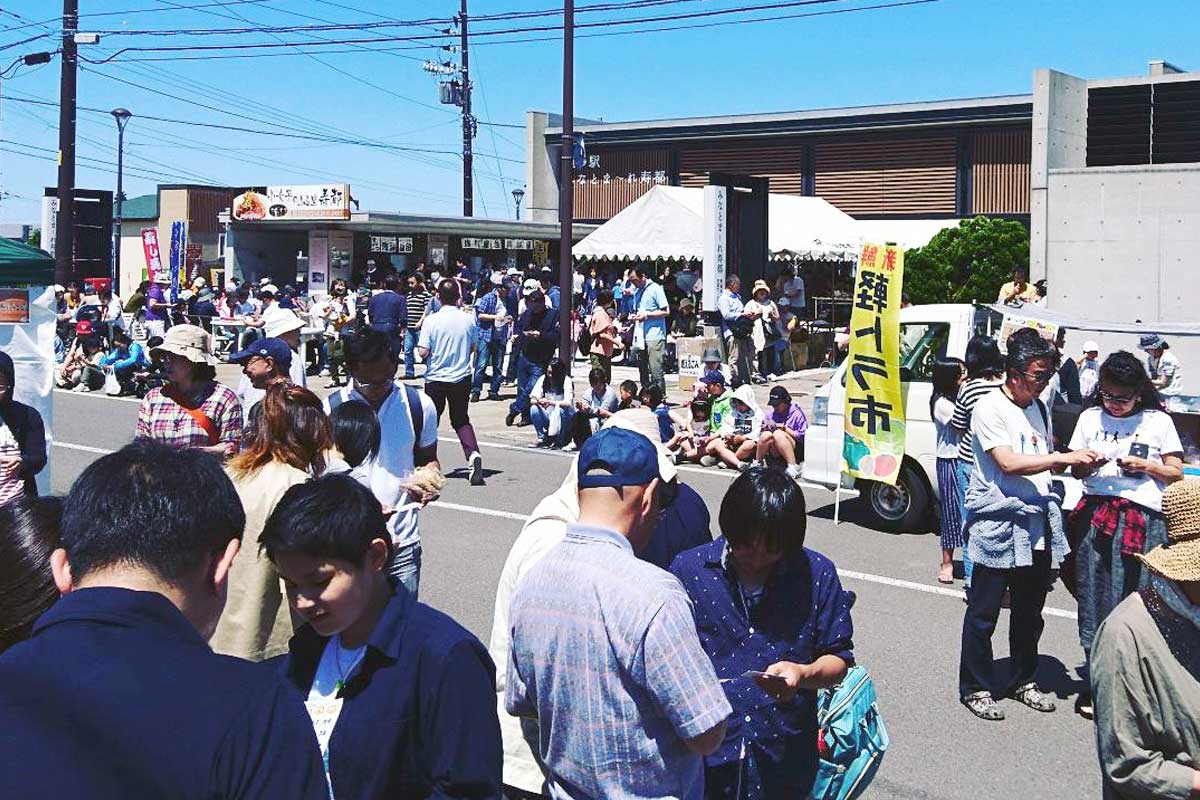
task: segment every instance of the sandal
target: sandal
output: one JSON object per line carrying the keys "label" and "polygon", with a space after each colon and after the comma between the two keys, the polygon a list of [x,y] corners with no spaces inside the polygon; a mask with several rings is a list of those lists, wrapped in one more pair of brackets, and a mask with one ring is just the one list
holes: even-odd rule
{"label": "sandal", "polygon": [[953,584],[954,580],[953,575],[953,569],[952,565],[943,565],[939,570],[937,579],[940,584]]}
{"label": "sandal", "polygon": [[961,698],[960,702],[965,706],[976,716],[981,719],[991,721],[1000,721],[1005,719],[1005,713],[995,701],[989,691],[979,691]]}
{"label": "sandal", "polygon": [[1094,720],[1094,703],[1089,693],[1082,693],[1076,698],[1075,709],[1076,713],[1085,719]]}
{"label": "sandal", "polygon": [[1036,711],[1047,713],[1056,711],[1056,704],[1051,700],[1050,696],[1040,691],[1035,683],[1028,683],[1015,689],[1012,693],[1012,698]]}

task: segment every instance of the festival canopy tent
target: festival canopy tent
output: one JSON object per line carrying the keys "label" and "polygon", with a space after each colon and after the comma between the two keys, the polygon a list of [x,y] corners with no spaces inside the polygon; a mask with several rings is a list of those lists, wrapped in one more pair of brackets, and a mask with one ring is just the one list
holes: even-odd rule
{"label": "festival canopy tent", "polygon": [[8,239],[0,238],[0,286],[48,286],[54,283],[55,259],[51,255],[37,248]]}
{"label": "festival canopy tent", "polygon": [[[839,261],[856,261],[862,242],[896,242],[905,247],[923,246],[939,229],[956,226],[959,220],[856,220],[822,198],[772,194],[768,198],[768,249],[773,258],[825,259]],[[581,260],[646,260],[661,259],[702,260],[704,252],[704,202],[702,189],[667,186],[656,186],[572,247],[574,257]]]}

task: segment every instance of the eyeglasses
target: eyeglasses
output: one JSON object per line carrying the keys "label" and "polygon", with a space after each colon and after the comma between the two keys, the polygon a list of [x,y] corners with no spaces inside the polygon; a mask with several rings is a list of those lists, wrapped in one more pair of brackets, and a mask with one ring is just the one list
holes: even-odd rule
{"label": "eyeglasses", "polygon": [[1055,373],[1055,370],[1041,370],[1035,373],[1023,372],[1021,374],[1033,380],[1038,383],[1047,383],[1051,380]]}
{"label": "eyeglasses", "polygon": [[1100,398],[1104,401],[1122,405],[1130,403],[1137,399],[1135,396],[1119,395],[1112,394],[1107,392],[1101,391],[1099,394]]}

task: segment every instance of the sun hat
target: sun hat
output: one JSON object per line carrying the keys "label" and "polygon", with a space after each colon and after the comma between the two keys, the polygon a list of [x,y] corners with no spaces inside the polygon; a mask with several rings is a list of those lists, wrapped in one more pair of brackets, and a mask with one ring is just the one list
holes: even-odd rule
{"label": "sun hat", "polygon": [[1168,542],[1153,549],[1149,553],[1136,555],[1150,571],[1168,579],[1183,582],[1200,581],[1200,482],[1185,479],[1172,484],[1163,492],[1162,509],[1167,525]]}
{"label": "sun hat", "polygon": [[213,300],[215,296],[212,290],[207,287],[202,287],[197,295],[197,299],[201,301],[209,301]]}
{"label": "sun hat", "polygon": [[776,385],[769,391],[768,403],[773,406],[780,403],[790,403],[792,399],[790,394],[784,386],[780,385]]}
{"label": "sun hat", "polygon": [[601,428],[620,428],[638,433],[652,443],[658,449],[658,475],[664,481],[669,482],[678,478],[678,472],[672,455],[661,441],[658,417],[653,411],[645,408],[631,408],[616,412],[605,421]]}
{"label": "sun hat", "polygon": [[619,427],[603,428],[588,439],[580,450],[577,468],[578,486],[581,490],[604,487],[644,486],[660,477],[658,449],[652,441],[640,433]]}
{"label": "sun hat", "polygon": [[765,280],[760,279],[755,281],[751,293],[752,297],[760,291],[766,291],[769,295],[771,290]]}
{"label": "sun hat", "polygon": [[203,277],[197,276],[192,282],[191,286],[195,289],[199,289],[207,286],[207,281]]}
{"label": "sun hat", "polygon": [[719,351],[715,348],[705,348],[701,361],[706,362],[712,362],[710,361],[722,362],[723,360]]}
{"label": "sun hat", "polygon": [[679,308],[683,308],[686,307],[690,308],[694,308],[695,304],[691,297],[684,297],[679,300],[678,305]]}
{"label": "sun hat", "polygon": [[270,358],[274,360],[277,368],[284,372],[289,371],[292,360],[292,351],[285,341],[277,338],[267,337],[258,340],[245,349],[230,355],[229,359],[230,363],[243,364],[255,357]]}
{"label": "sun hat", "polygon": [[212,354],[209,335],[203,328],[193,325],[175,325],[168,330],[162,344],[151,349],[151,357],[157,359],[167,353],[183,357],[194,363],[215,366],[219,364],[219,360]]}
{"label": "sun hat", "polygon": [[1094,340],[1089,340],[1084,343],[1082,350],[1083,353],[1094,352],[1098,352],[1099,348],[1098,344]]}
{"label": "sun hat", "polygon": [[265,325],[264,332],[267,337],[275,338],[292,331],[299,331],[305,327],[304,323],[293,311],[286,311],[286,313],[279,314],[272,317],[270,322]]}
{"label": "sun hat", "polygon": [[1138,347],[1144,351],[1161,348],[1165,345],[1165,341],[1160,334],[1155,333],[1153,334],[1145,334],[1140,337]]}

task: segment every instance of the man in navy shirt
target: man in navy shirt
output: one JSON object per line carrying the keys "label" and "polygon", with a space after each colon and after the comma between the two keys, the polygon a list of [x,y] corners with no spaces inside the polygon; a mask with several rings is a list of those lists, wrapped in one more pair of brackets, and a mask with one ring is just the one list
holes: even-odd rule
{"label": "man in navy shirt", "polygon": [[535,291],[526,298],[527,308],[516,323],[514,334],[521,345],[517,374],[518,395],[511,405],[505,424],[511,427],[519,415],[523,424],[530,424],[530,394],[537,381],[546,371],[548,365],[558,347],[559,331],[559,315],[548,308],[545,295],[540,291]]}
{"label": "man in navy shirt", "polygon": [[368,320],[371,328],[385,333],[392,343],[393,349],[397,354],[403,351],[403,333],[407,323],[406,300],[399,294],[400,282],[395,272],[387,274],[383,282],[384,289],[371,297],[368,303],[367,312]]}
{"label": "man in navy shirt", "polygon": [[206,643],[223,610],[230,567],[238,555],[245,519],[239,498],[216,458],[196,450],[177,451],[156,443],[141,441],[96,461],[76,481],[64,504],[61,545],[51,556],[51,568],[62,598],[34,624],[32,637],[0,655],[0,798],[296,798],[326,800],[329,794],[314,733],[297,692],[262,666],[213,653]]}

